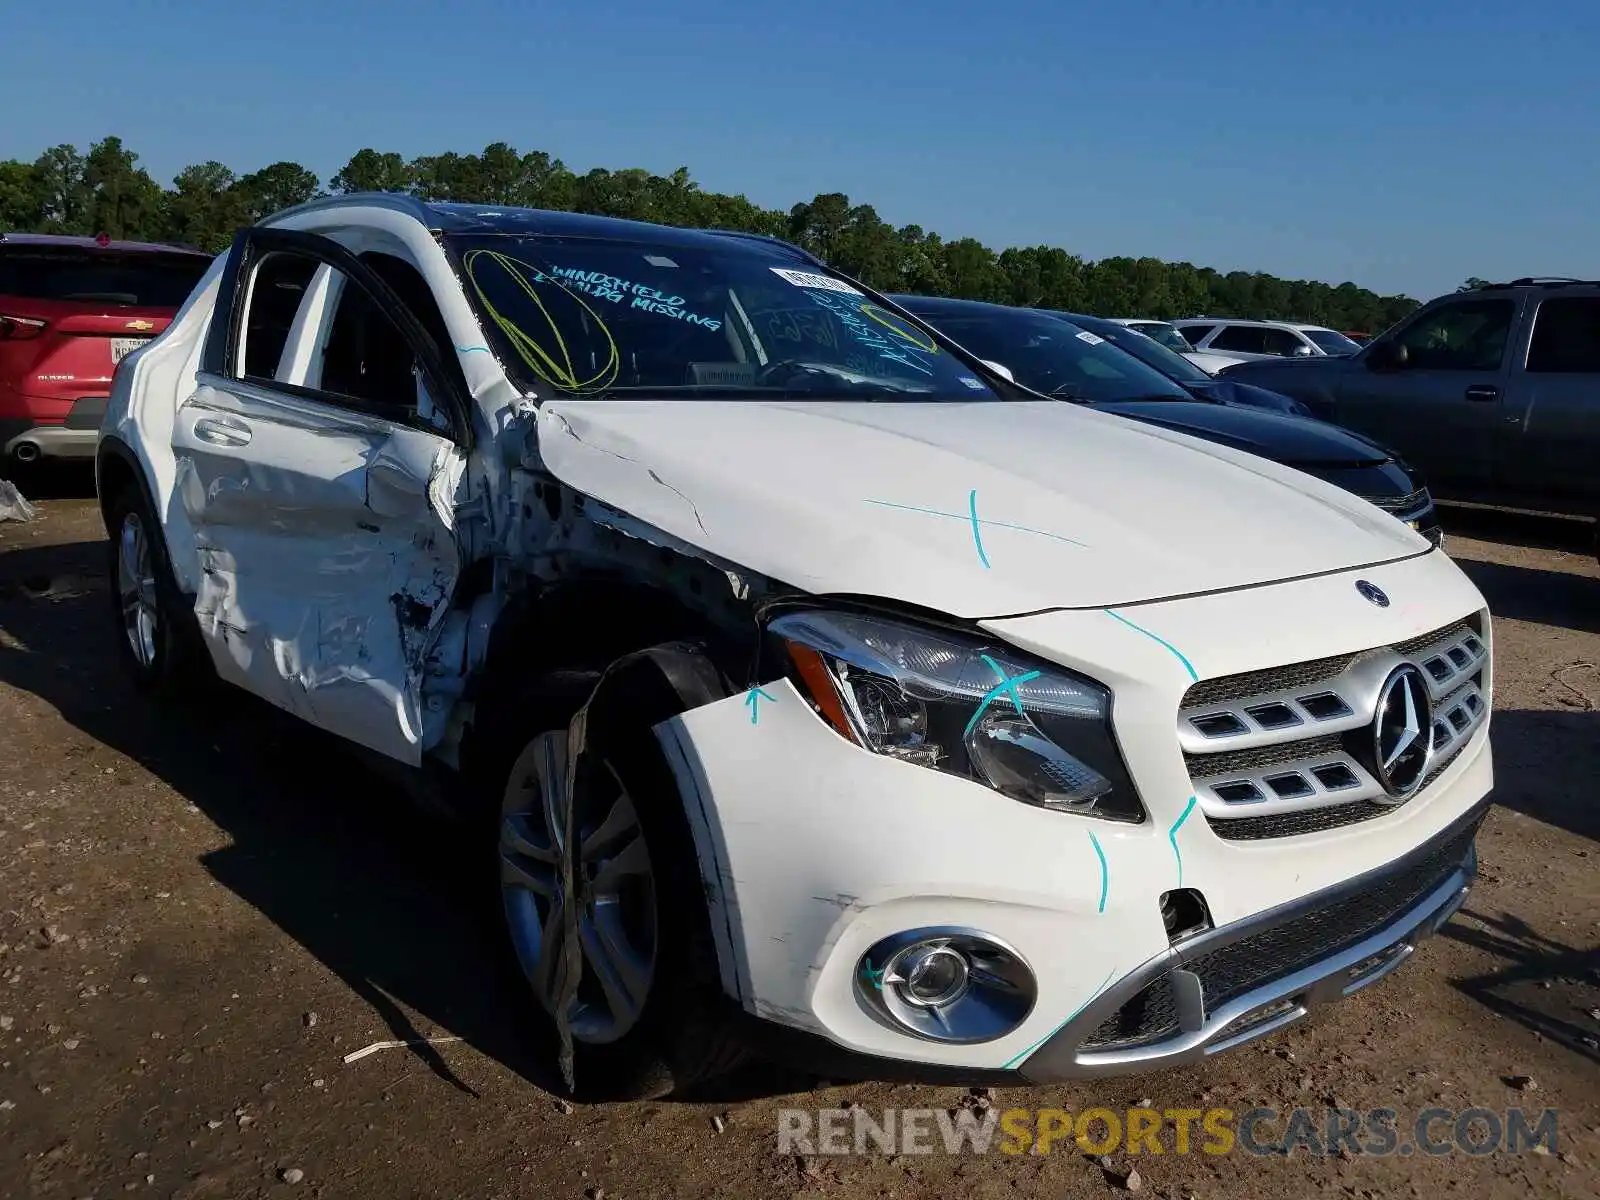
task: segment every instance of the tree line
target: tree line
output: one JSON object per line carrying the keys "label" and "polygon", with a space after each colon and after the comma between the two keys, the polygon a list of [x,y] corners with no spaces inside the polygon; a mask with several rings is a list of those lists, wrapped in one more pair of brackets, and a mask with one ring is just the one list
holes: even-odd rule
{"label": "tree line", "polygon": [[1220,271],[1183,262],[1119,256],[1089,261],[1062,248],[1042,245],[994,250],[972,237],[947,239],[918,225],[893,226],[842,193],[820,194],[785,211],[760,207],[744,196],[702,190],[683,167],[664,177],[639,168],[577,172],[543,151],[520,152],[500,141],[475,154],[448,153],[410,158],[365,147],[326,182],[297,162],[278,162],[241,176],[217,160],[186,166],[163,188],[118,137],[108,137],[82,152],[69,143],[49,148],[34,161],[0,160],[0,230],[95,235],[181,243],[214,252],[226,246],[237,228],[327,192],[384,191],[409,193],[423,199],[577,211],[688,226],[738,229],[784,237],[879,290],[953,296],[1114,316],[1176,317],[1202,315],[1290,319],[1376,333],[1417,307],[1409,296],[1383,296],[1350,283],[1287,280],[1262,272]]}

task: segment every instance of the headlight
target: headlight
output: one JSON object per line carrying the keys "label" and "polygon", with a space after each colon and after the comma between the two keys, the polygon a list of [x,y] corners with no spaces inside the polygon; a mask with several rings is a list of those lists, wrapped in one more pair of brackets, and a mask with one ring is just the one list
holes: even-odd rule
{"label": "headlight", "polygon": [[873,752],[977,781],[1016,800],[1047,809],[1138,823],[1145,816],[1110,730],[1111,693],[1102,686],[1054,665],[1029,659],[1003,644],[861,614],[813,611],[780,616],[767,629],[782,642],[796,684],[837,732]]}

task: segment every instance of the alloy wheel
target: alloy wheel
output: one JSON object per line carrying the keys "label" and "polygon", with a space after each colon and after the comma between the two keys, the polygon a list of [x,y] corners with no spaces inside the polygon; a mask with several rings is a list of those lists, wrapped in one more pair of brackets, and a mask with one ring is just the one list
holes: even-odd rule
{"label": "alloy wheel", "polygon": [[615,1042],[635,1026],[642,1014],[655,975],[658,937],[655,879],[635,804],[615,770],[601,759],[579,775],[572,838],[563,823],[564,791],[569,770],[566,729],[542,733],[529,743],[513,767],[503,800],[499,840],[500,877],[507,926],[521,966],[541,1003],[553,1013],[558,966],[567,935],[562,883],[564,855],[572,854],[578,910],[577,929],[584,970],[567,1016],[575,1040],[595,1044]]}
{"label": "alloy wheel", "polygon": [[152,552],[150,542],[139,514],[130,511],[124,518],[119,534],[118,553],[118,588],[125,635],[137,663],[146,670],[154,665],[157,649],[157,636],[160,618]]}

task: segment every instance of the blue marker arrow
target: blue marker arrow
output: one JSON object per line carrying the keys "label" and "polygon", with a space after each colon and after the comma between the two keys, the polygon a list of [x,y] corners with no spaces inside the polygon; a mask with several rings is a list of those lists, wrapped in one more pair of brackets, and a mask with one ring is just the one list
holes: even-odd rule
{"label": "blue marker arrow", "polygon": [[770,702],[776,702],[773,698],[758,686],[752,685],[747,693],[746,704],[750,711],[750,718],[752,725],[758,724],[758,704],[760,699],[764,699]]}

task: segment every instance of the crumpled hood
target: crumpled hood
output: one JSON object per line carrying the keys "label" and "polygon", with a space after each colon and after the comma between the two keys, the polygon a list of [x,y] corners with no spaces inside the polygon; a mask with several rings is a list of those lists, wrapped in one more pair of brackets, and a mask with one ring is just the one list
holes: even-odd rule
{"label": "crumpled hood", "polygon": [[1384,462],[1390,455],[1370,441],[1346,429],[1309,418],[1257,408],[1234,407],[1219,403],[1162,401],[1130,401],[1096,404],[1096,408],[1223,444],[1294,466],[1355,466]]}
{"label": "crumpled hood", "polygon": [[1328,483],[1252,455],[1062,402],[905,403],[550,400],[538,409],[538,452],[548,471],[572,488],[733,564],[814,594],[849,594],[901,601],[964,618],[994,617],[1058,607],[1102,607],[1244,586],[1373,564],[1427,552],[1430,544],[1396,520]]}

